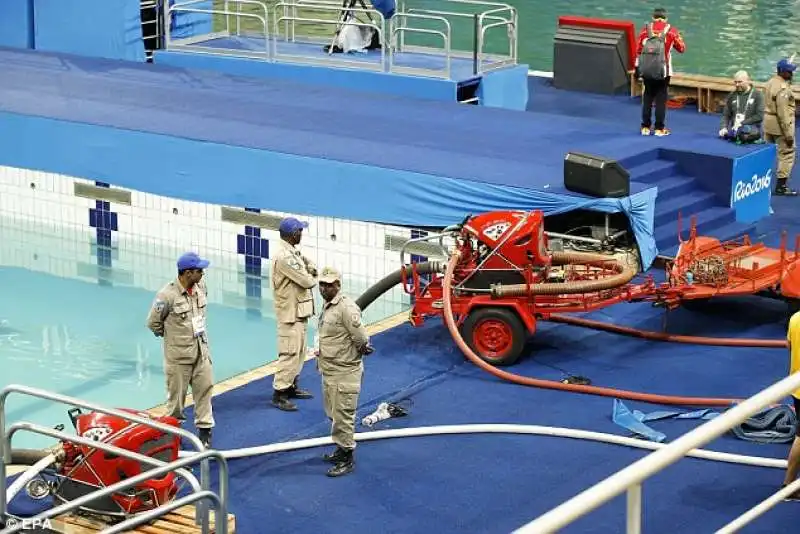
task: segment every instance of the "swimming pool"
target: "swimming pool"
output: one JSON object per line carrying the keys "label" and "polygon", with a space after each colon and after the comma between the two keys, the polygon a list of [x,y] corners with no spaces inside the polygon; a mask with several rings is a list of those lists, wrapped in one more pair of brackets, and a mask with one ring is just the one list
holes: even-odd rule
{"label": "swimming pool", "polygon": [[[27,193],[5,186],[0,217],[0,387],[14,383],[45,389],[109,406],[145,409],[161,404],[165,399],[161,343],[145,327],[145,320],[156,291],[175,276],[175,260],[186,249],[198,250],[212,261],[205,277],[209,288],[209,331],[217,383],[275,360],[275,326],[269,282],[269,260],[255,270],[252,255],[244,256],[195,234],[185,240],[178,238],[163,239],[138,224],[135,212],[127,219],[136,232],[115,231],[110,241],[91,221],[104,216],[87,214],[85,207],[72,211],[71,201],[52,202],[63,209],[45,216],[21,216]],[[311,228],[301,247],[322,266],[330,262],[345,272],[344,292],[355,297],[398,265],[397,251],[382,251],[379,259],[360,258],[343,234],[340,223],[339,250],[331,250]],[[49,426],[64,424],[69,430],[68,406],[17,395],[10,396],[6,412],[9,423],[22,420]],[[372,323],[409,309],[409,297],[400,289],[388,293],[365,312],[365,322]],[[13,439],[15,447],[37,447],[50,445],[53,440],[22,432]],[[370,263],[371,275],[356,276],[354,266]],[[9,193],[18,194],[13,210],[8,203]],[[313,340],[315,323],[312,319],[308,342]],[[265,390],[264,401],[268,402],[270,392]]]}

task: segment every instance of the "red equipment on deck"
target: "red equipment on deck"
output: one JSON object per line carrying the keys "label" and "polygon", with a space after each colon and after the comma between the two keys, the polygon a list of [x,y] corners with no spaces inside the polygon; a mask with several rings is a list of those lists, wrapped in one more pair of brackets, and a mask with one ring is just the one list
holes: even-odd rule
{"label": "red equipment on deck", "polygon": [[[152,466],[94,448],[64,441],[61,445],[62,450],[56,471],[56,480],[51,491],[58,501],[67,502],[111,485],[124,479],[133,477],[149,470]],[[77,410],[70,414],[76,433],[80,436],[169,463],[177,460],[180,446],[180,437],[151,427],[131,422],[115,416],[96,412],[82,414]],[[161,478],[148,480],[142,484],[106,498],[99,498],[82,507],[82,511],[100,515],[122,517],[156,508],[174,499],[179,488],[175,473],[171,472]],[[179,421],[171,417],[160,417],[152,419],[163,424],[179,427]],[[151,419],[148,414],[133,410],[121,410]]]}
{"label": "red equipment on deck", "polygon": [[[785,235],[780,249],[771,249],[761,244],[752,244],[746,235],[741,241],[722,243],[713,238],[697,236],[693,220],[688,241],[681,242],[677,257],[666,266],[666,282],[657,283],[652,276],[646,276],[638,283],[630,283],[639,274],[639,263],[629,255],[549,250],[542,211],[496,211],[468,218],[449,233],[455,240],[456,263],[453,269],[450,306],[465,342],[486,362],[495,365],[511,365],[518,359],[529,336],[535,333],[537,321],[560,318],[562,313],[591,311],[617,303],[648,301],[671,310],[687,300],[707,299],[713,297],[765,293],[794,302],[800,296],[799,239],[793,252],[787,252]],[[402,277],[406,291],[414,296],[410,319],[415,326],[420,326],[427,316],[443,315],[443,274],[437,271],[425,277],[412,264],[410,286],[404,282],[410,274],[405,271]]]}

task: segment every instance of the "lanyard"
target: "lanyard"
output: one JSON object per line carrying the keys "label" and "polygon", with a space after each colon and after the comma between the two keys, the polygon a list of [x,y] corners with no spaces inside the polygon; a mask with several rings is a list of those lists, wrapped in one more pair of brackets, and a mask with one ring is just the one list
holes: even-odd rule
{"label": "lanyard", "polygon": [[[750,104],[751,98],[753,92],[753,88],[752,86],[750,90],[747,94],[745,104],[744,114],[746,115],[748,109]],[[740,106],[740,101],[739,96],[737,96],[736,103],[736,113],[738,116],[739,112]]]}

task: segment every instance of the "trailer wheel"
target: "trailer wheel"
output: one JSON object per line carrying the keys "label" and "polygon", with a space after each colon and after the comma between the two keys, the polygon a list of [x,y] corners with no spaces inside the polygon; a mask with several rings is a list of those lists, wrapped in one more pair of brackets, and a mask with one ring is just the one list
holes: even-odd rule
{"label": "trailer wheel", "polygon": [[465,340],[472,350],[476,352],[481,359],[494,366],[508,366],[513,364],[519,359],[525,346],[527,336],[525,327],[515,313],[508,309],[497,307],[488,307],[473,310],[462,325],[462,334]]}

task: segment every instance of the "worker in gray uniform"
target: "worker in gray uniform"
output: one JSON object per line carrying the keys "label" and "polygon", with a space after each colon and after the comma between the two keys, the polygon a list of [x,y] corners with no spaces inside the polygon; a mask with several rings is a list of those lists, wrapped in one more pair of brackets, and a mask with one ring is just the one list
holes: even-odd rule
{"label": "worker in gray uniform", "polygon": [[764,89],[765,99],[765,113],[763,125],[765,141],[776,145],[777,151],[777,182],[774,194],[781,196],[796,196],[797,192],[789,188],[787,184],[792,172],[795,160],[795,101],[791,83],[796,66],[788,59],[781,59],[777,65],[777,72],[766,84]]}
{"label": "worker in gray uniform", "polygon": [[313,394],[298,387],[298,377],[303,367],[306,357],[308,321],[314,314],[314,303],[312,289],[316,284],[317,270],[313,262],[300,252],[296,247],[301,242],[303,229],[307,228],[308,224],[290,216],[280,221],[279,232],[281,239],[279,249],[272,261],[271,278],[274,307],[277,323],[277,343],[278,349],[277,368],[273,377],[273,391],[272,404],[283,411],[294,411],[298,408],[291,399],[313,399]]}
{"label": "worker in gray uniform", "polygon": [[332,439],[337,447],[332,453],[324,455],[325,460],[334,464],[327,472],[327,476],[338,477],[351,472],[354,468],[353,454],[356,444],[354,437],[356,413],[363,372],[363,356],[373,352],[368,335],[362,321],[361,311],[355,302],[341,292],[341,277],[339,272],[326,266],[319,277],[319,291],[325,303],[319,320],[319,343],[317,365],[322,377],[323,402],[326,414],[332,422]]}
{"label": "worker in gray uniform", "polygon": [[187,390],[191,388],[194,402],[195,424],[200,439],[206,447],[211,447],[211,434],[214,423],[212,408],[213,376],[211,356],[206,329],[207,292],[205,284],[202,280],[204,271],[209,265],[209,261],[201,258],[195,253],[189,252],[181,255],[177,262],[178,277],[158,291],[147,318],[147,327],[155,336],[163,338],[164,364],[167,392],[167,415],[183,421]]}

